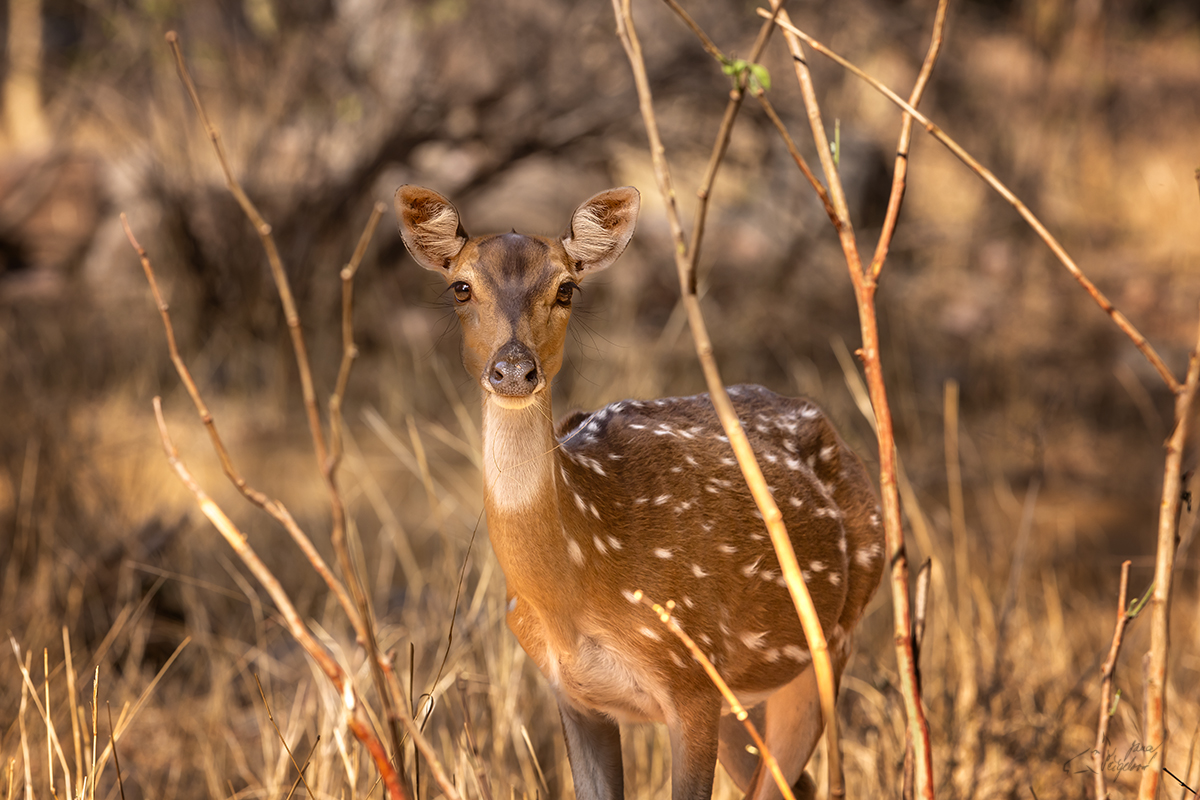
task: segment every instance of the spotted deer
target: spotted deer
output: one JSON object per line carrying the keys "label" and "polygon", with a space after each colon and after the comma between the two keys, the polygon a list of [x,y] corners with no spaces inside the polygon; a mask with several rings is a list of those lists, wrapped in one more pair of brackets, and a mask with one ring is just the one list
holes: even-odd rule
{"label": "spotted deer", "polygon": [[[624,797],[619,721],[662,721],[670,732],[673,800],[711,797],[717,758],[740,788],[756,800],[779,797],[778,789],[714,686],[688,650],[638,601],[637,590],[660,602],[675,600],[675,617],[754,716],[785,776],[803,794],[814,788],[804,769],[823,727],[810,653],[768,536],[708,396],[621,401],[553,423],[550,385],[561,365],[572,301],[577,285],[616,261],[634,232],[641,196],[632,186],[598,193],[573,212],[566,232],[558,239],[511,233],[470,238],[453,204],[432,190],[403,185],[394,198],[401,234],[414,260],[446,279],[462,329],[462,357],[466,370],[482,389],[483,470],[489,536],[507,582],[508,625],[549,682],[558,702],[577,797],[583,800]],[[781,397],[759,386],[734,386],[728,391],[781,511],[828,641],[837,679],[847,662],[852,631],[880,580],[884,550],[878,505],[867,473],[819,408],[808,400]]]}

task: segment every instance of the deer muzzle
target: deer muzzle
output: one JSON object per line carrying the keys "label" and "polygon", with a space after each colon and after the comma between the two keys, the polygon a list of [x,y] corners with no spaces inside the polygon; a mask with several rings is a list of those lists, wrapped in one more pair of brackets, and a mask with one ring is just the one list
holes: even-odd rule
{"label": "deer muzzle", "polygon": [[485,387],[494,394],[503,397],[516,399],[529,397],[540,388],[543,382],[541,369],[535,354],[523,343],[515,339],[511,339],[494,354],[485,371]]}

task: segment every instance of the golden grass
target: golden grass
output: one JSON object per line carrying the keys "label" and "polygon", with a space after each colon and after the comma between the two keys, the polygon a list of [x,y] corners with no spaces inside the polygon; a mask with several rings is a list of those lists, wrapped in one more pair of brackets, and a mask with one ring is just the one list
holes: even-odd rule
{"label": "golden grass", "polygon": [[[309,758],[304,783],[320,797],[367,797],[379,792],[372,770],[342,726],[338,700],[273,618],[273,610],[177,488],[154,446],[150,416],[127,396],[80,411],[75,426],[92,434],[81,513],[185,521],[159,553],[141,553],[135,536],[114,555],[81,565],[46,547],[19,575],[20,591],[7,597],[5,621],[25,657],[35,656],[27,686],[12,655],[0,662],[4,720],[0,738],[6,797],[50,797],[50,768],[57,797],[80,797],[84,775],[105,800],[120,796],[113,769],[87,766],[111,745],[102,708],[111,703],[117,727],[127,797],[286,797],[297,777],[254,684],[258,677],[280,730],[298,762]],[[464,796],[478,796],[481,776],[495,797],[558,796],[570,781],[554,704],[540,676],[504,626],[503,580],[482,534],[467,553],[481,506],[476,470],[454,407],[459,398],[447,397],[440,418],[413,417],[425,448],[425,470],[414,454],[405,416],[351,425],[344,483],[361,564],[381,621],[379,637],[408,685],[410,653],[421,719],[427,696],[434,698],[425,733]],[[1072,498],[1040,495],[1006,618],[1003,612],[1027,493],[998,479],[971,482],[964,513],[971,553],[969,581],[959,581],[954,568],[949,500],[917,484],[933,553],[912,544],[912,557],[935,559],[933,593],[921,665],[940,795],[950,797],[1081,796],[1091,777],[1071,772],[1094,735],[1100,666],[1112,625],[1117,570],[1083,569],[1113,589],[1081,593],[1055,542],[1071,534]],[[840,699],[848,796],[893,796],[903,753],[903,711],[889,652],[890,607],[880,592],[867,612]],[[368,669],[352,635],[288,544],[225,485],[199,424],[185,424],[181,397],[174,413],[181,448],[206,465],[198,477],[237,516],[365,695],[370,697]],[[276,492],[313,531],[326,527],[319,475],[306,475],[301,419],[293,419],[292,440],[255,431],[253,405],[215,403],[231,449],[256,481]],[[625,736],[630,796],[669,796],[668,747],[661,729],[631,726]],[[1138,621],[1130,629],[1116,677],[1123,696],[1112,725],[1112,750],[1122,756],[1137,739],[1138,663],[1149,630]],[[1200,707],[1177,681],[1170,686],[1168,767],[1184,778]],[[1196,583],[1184,580],[1176,597],[1172,676],[1196,670]],[[636,367],[590,398],[572,398],[584,406],[624,394],[626,380],[647,381]],[[855,413],[841,389],[819,399],[852,428]],[[99,748],[92,744],[90,713],[93,671],[98,664]],[[449,655],[445,644],[464,558],[468,566]],[[1130,790],[1137,773],[1110,774],[1115,797]],[[64,668],[63,627],[71,633],[74,676]],[[420,565],[421,585],[403,580],[405,557]],[[64,753],[47,758],[46,731],[55,731]],[[191,641],[165,670],[169,651],[190,635]],[[475,749],[467,747],[464,725],[469,712]],[[722,778],[717,797],[738,796]],[[626,364],[647,357],[632,349],[624,351]],[[44,651],[51,670],[48,683],[39,667]],[[79,745],[69,732],[73,718],[80,724]],[[810,768],[823,776],[823,750]],[[961,698],[970,683],[977,687],[969,704]],[[49,719],[37,707],[49,692]],[[422,795],[430,791],[429,775],[422,772]],[[979,469],[967,455],[963,473]],[[662,383],[651,394],[673,391]]]}

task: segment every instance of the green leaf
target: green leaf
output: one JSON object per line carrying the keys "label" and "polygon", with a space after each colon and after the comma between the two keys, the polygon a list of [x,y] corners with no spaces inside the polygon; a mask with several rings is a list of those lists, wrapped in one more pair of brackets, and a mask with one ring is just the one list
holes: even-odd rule
{"label": "green leaf", "polygon": [[749,65],[750,76],[752,83],[757,83],[764,91],[770,89],[771,83],[769,72],[766,67],[761,64],[754,63]]}

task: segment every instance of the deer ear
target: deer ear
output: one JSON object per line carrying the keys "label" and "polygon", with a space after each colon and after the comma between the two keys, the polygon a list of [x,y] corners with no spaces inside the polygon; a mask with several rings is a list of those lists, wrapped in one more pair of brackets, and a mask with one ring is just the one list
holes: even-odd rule
{"label": "deer ear", "polygon": [[605,191],[595,195],[576,209],[572,216],[568,231],[562,238],[562,244],[579,272],[599,271],[611,265],[623,252],[634,232],[640,205],[640,194],[634,187],[622,187]]}
{"label": "deer ear", "polygon": [[426,269],[447,273],[451,263],[461,250],[468,237],[461,224],[458,211],[445,197],[431,190],[411,185],[403,185],[395,193],[395,207],[403,241],[413,258]]}

